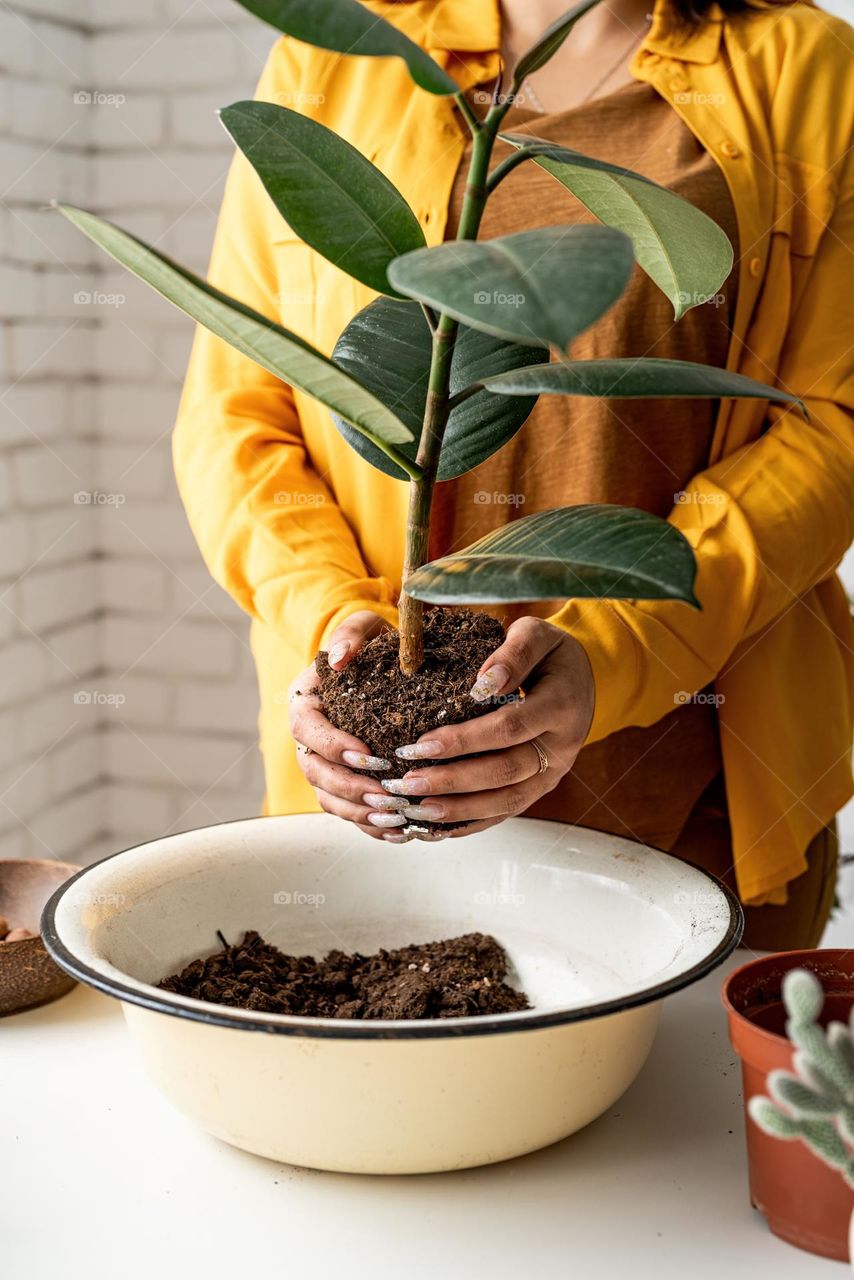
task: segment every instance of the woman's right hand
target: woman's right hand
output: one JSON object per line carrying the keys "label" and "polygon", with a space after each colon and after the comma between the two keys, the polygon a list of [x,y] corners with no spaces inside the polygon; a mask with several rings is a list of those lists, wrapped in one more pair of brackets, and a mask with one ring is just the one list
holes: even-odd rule
{"label": "woman's right hand", "polygon": [[[390,762],[371,756],[367,745],[348,733],[336,729],[324,715],[318,693],[318,676],[313,663],[294,680],[289,691],[290,728],[297,745],[298,763],[308,782],[313,786],[322,809],[352,822],[368,835],[395,843],[405,842],[410,837],[395,833],[395,829],[408,823],[401,811],[412,803],[408,798],[388,795],[376,779],[357,773],[355,769],[389,770]],[[328,663],[336,671],[342,671],[359,651],[362,645],[388,625],[384,619],[370,611],[359,611],[347,618],[329,638]]]}

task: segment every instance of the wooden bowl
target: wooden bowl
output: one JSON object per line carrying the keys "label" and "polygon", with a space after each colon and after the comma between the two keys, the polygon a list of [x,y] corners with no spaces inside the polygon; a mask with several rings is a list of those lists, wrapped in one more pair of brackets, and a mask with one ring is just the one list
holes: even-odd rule
{"label": "wooden bowl", "polygon": [[5,917],[10,929],[25,928],[34,933],[33,937],[12,942],[0,942],[0,1017],[51,1002],[68,992],[76,981],[56,965],[45,949],[39,934],[41,912],[53,892],[70,877],[80,870],[79,866],[48,859],[0,860],[0,916]]}

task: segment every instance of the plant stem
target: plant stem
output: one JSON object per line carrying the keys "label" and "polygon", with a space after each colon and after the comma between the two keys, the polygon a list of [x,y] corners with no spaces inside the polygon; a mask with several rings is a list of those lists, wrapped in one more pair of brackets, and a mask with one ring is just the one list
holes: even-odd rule
{"label": "plant stem", "polygon": [[[403,572],[403,589],[399,600],[400,666],[405,676],[415,675],[423,661],[423,603],[406,593],[405,586],[410,576],[428,559],[432,498],[437,477],[441,448],[450,408],[450,380],[454,351],[459,327],[457,321],[442,313],[434,328],[427,398],[417,459],[421,475],[411,481]],[[489,164],[497,132],[507,107],[497,107],[492,109],[473,135],[472,151],[456,240],[476,239],[488,195],[487,182]]]}
{"label": "plant stem", "polygon": [[[430,374],[425,412],[417,460],[422,472],[420,478],[410,482],[403,582],[429,558],[430,514],[441,445],[448,414],[450,371],[458,325],[449,316],[442,315],[434,332]],[[414,675],[423,662],[423,603],[402,591],[399,604],[400,648],[400,666],[405,675]]]}
{"label": "plant stem", "polygon": [[481,123],[462,92],[454,95],[457,106],[464,118],[473,136],[475,136],[481,130]]}
{"label": "plant stem", "polygon": [[522,149],[514,152],[498,164],[489,176],[487,184],[487,188],[489,195],[510,171],[528,159],[528,153]]}

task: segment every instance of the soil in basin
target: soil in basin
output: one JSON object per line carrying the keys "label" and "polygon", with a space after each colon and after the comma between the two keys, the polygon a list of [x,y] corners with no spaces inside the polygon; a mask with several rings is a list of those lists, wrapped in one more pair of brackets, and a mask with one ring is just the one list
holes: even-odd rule
{"label": "soil in basin", "polygon": [[530,1008],[526,995],[507,984],[507,955],[494,937],[475,932],[455,938],[366,955],[332,951],[323,959],[285,954],[252,930],[238,943],[229,946],[220,934],[223,948],[159,982],[165,991],[217,1004],[264,1012],[315,1017],[350,1019],[430,1019],[506,1013]]}

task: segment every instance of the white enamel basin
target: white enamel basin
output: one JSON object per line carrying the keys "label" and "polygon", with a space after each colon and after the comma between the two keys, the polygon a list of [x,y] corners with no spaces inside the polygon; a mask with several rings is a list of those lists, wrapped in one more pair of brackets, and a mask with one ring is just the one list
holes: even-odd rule
{"label": "white enamel basin", "polygon": [[[325,814],[249,819],[170,836],[114,855],[82,871],[55,894],[46,908],[41,931],[50,953],[74,977],[119,998],[150,1075],[172,1102],[210,1132],[236,1146],[284,1162],[330,1170],[393,1174],[454,1169],[499,1161],[555,1142],[595,1119],[620,1096],[639,1072],[653,1041],[661,998],[695,981],[725,959],[740,938],[741,912],[731,894],[707,874],[654,850],[614,837],[546,821],[516,819],[474,836],[433,844],[386,845]],[[534,1008],[522,1013],[448,1020],[359,1022],[303,1018],[227,1009],[157,990],[158,980],[218,948],[217,929],[232,942],[250,927],[287,952],[322,954],[334,948],[367,951],[435,940],[475,930],[492,933],[504,945],[512,964],[511,981],[525,989]]]}

